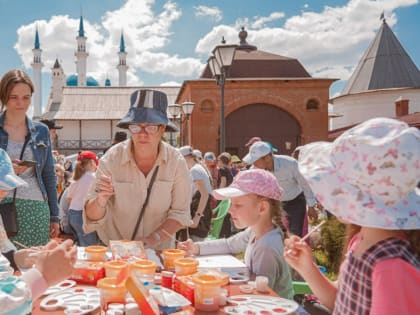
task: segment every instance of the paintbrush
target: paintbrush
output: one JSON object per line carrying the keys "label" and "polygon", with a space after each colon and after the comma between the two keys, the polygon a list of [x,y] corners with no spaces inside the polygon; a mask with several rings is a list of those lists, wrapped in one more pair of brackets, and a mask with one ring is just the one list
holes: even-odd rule
{"label": "paintbrush", "polygon": [[[316,226],[303,237],[300,239],[299,243],[303,243],[311,234],[319,229],[326,221],[323,221]],[[293,251],[290,249],[289,248],[286,252],[286,254],[289,254]]]}
{"label": "paintbrush", "polygon": [[29,249],[30,247],[19,242],[15,240],[12,240],[13,243],[25,249]]}

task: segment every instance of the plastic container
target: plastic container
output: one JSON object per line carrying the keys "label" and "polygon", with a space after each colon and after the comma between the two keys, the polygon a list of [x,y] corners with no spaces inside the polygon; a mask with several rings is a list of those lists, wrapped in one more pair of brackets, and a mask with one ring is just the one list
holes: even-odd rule
{"label": "plastic container", "polygon": [[194,289],[194,298],[195,308],[199,310],[206,311],[216,311],[219,309],[221,288],[221,279],[214,275],[198,274],[194,276],[193,275],[192,280],[195,286]]}
{"label": "plastic container", "polygon": [[100,292],[101,309],[107,312],[109,304],[117,303],[125,304],[126,300],[127,290],[125,286],[124,282],[117,285],[115,278],[105,278],[98,280],[97,285]]}
{"label": "plastic container", "polygon": [[105,272],[105,276],[109,278],[117,278],[120,272],[124,270],[125,268],[129,268],[129,263],[125,261],[109,261],[104,263]]}
{"label": "plastic container", "polygon": [[197,272],[198,267],[199,263],[196,259],[190,258],[186,257],[188,258],[178,258],[174,260],[175,270],[175,274],[178,276],[191,275]]}
{"label": "plastic container", "polygon": [[132,273],[134,273],[137,278],[144,282],[154,283],[155,272],[158,265],[154,262],[149,260],[137,260],[131,264],[131,269]]}
{"label": "plastic container", "polygon": [[87,260],[94,261],[105,261],[106,259],[106,255],[107,247],[98,245],[93,245],[91,246],[87,246],[85,249],[86,256]]}
{"label": "plastic container", "polygon": [[174,275],[173,272],[169,271],[162,271],[161,274],[161,283],[162,287],[168,288],[171,289],[173,288],[173,279]]}
{"label": "plastic container", "polygon": [[164,268],[167,270],[173,271],[175,270],[175,266],[174,263],[175,259],[184,257],[186,253],[184,250],[178,249],[165,249],[167,250],[163,250],[162,252],[164,259]]}

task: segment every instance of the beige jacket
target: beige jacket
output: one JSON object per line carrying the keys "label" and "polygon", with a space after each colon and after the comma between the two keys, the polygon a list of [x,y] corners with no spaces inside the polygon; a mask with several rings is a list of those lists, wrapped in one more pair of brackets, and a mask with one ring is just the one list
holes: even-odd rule
{"label": "beige jacket", "polygon": [[[191,188],[192,182],[185,160],[178,150],[163,141],[160,145],[158,157],[154,167],[146,177],[137,167],[131,151],[131,138],[110,148],[100,160],[96,175],[98,179],[102,175],[111,176],[115,193],[107,203],[104,217],[97,221],[91,221],[83,214],[85,232],[97,231],[99,237],[105,244],[109,244],[109,240],[129,240],[133,231],[145,199],[148,186],[156,166],[159,165],[159,169],[151,191],[148,204],[136,235],[136,239],[144,238],[152,234],[166,219],[174,219],[184,226],[189,225],[191,220],[190,215]],[[173,239],[160,244],[159,249],[174,247]],[[95,185],[92,185],[87,200],[95,198]]]}

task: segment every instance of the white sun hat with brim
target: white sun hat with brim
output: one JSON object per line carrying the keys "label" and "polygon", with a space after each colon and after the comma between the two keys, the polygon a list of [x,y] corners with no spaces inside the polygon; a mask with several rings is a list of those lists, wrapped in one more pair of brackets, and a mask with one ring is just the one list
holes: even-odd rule
{"label": "white sun hat with brim", "polygon": [[319,202],[329,211],[338,217],[350,223],[368,227],[397,230],[411,230],[420,229],[420,190],[417,186],[420,176],[420,132],[417,128],[409,127],[406,123],[388,118],[375,118],[362,123],[346,131],[333,142],[317,142],[306,145],[300,150],[299,163],[299,170],[306,179]]}
{"label": "white sun hat with brim", "polygon": [[12,190],[19,187],[28,185],[26,182],[16,175],[13,169],[12,163],[7,153],[2,149],[0,149],[0,190]]}

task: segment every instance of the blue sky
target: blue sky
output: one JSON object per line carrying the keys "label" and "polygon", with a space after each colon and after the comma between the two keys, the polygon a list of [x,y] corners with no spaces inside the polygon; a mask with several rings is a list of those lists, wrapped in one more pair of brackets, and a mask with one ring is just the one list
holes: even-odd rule
{"label": "blue sky", "polygon": [[36,24],[39,30],[43,64],[43,105],[47,102],[51,84],[51,67],[57,57],[68,75],[75,73],[74,55],[79,17],[83,13],[87,37],[88,61],[88,74],[94,76],[102,86],[107,76],[115,86],[118,81],[116,66],[118,59],[117,55],[120,35],[123,29],[128,54],[127,61],[129,66],[128,85],[144,85],[181,84],[184,80],[198,78],[213,47],[219,43],[223,35],[229,43],[238,43],[238,33],[242,25],[248,30],[248,42],[261,50],[298,59],[313,77],[326,77],[342,79],[333,85],[330,91],[331,96],[338,94],[380,26],[379,15],[383,10],[388,23],[404,47],[419,68],[420,62],[420,44],[418,32],[420,28],[420,9],[419,0],[338,0],[334,1],[242,0],[171,0],[69,0],[0,0],[0,37],[2,42],[0,46],[0,74],[12,68],[21,68],[32,74],[31,64]]}

